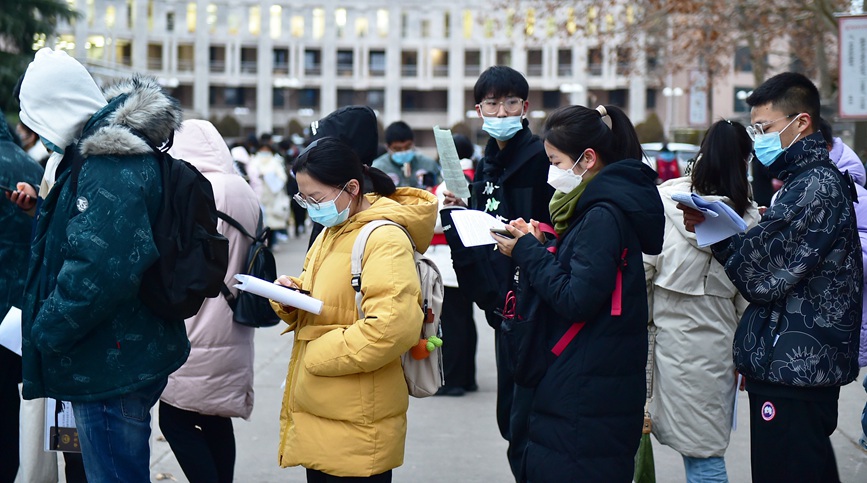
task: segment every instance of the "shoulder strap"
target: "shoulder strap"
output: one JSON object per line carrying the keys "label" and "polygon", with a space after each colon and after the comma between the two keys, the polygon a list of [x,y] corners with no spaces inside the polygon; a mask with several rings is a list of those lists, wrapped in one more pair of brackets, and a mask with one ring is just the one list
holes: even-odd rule
{"label": "shoulder strap", "polygon": [[[225,213],[221,211],[217,210],[217,216],[240,232],[245,236],[256,241],[256,237],[252,235],[236,220],[232,217]],[[257,232],[260,231],[262,221],[260,212],[259,222],[258,223]]]}
{"label": "shoulder strap", "polygon": [[354,242],[351,257],[351,284],[356,293],[356,304],[359,315],[364,316],[364,313],[361,307],[361,298],[362,300],[361,286],[362,264],[365,247],[368,239],[373,230],[382,226],[389,225],[397,226],[406,234],[412,245],[414,251],[416,250],[416,246],[408,231],[401,225],[389,220],[374,220],[366,224],[360,231]]}

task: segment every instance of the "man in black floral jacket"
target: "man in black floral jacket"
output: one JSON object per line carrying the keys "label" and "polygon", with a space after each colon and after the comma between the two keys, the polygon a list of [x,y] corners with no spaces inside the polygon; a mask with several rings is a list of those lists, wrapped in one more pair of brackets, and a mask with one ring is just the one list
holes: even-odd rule
{"label": "man in black floral jacket", "polygon": [[[819,94],[814,84],[801,74],[783,73],[764,82],[746,101],[751,107],[751,126],[746,129],[754,140],[756,157],[784,184],[757,227],[713,245],[714,255],[738,289],[751,302],[735,333],[733,353],[738,371],[745,376],[750,405],[752,481],[839,481],[834,454],[829,437],[836,428],[840,387],[857,378],[863,279],[862,259],[849,177],[839,172],[830,159],[819,129]],[[704,219],[696,211],[684,210],[687,229]]]}

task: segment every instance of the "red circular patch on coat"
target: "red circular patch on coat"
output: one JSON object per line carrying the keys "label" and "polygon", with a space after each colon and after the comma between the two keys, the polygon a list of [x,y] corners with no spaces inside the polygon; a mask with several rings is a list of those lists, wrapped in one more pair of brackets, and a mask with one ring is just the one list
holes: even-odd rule
{"label": "red circular patch on coat", "polygon": [[770,421],[775,418],[776,412],[775,407],[770,401],[766,401],[762,406],[761,411],[761,415],[764,421]]}

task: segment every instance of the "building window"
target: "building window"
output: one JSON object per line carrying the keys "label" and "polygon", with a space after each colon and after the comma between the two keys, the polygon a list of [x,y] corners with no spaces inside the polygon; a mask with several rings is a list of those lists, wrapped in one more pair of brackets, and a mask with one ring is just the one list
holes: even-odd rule
{"label": "building window", "polygon": [[471,10],[464,10],[463,15],[463,35],[465,39],[471,39],[473,32],[473,16]]}
{"label": "building window", "polygon": [[432,61],[433,71],[433,77],[447,77],[449,70],[449,53],[447,50],[437,49],[430,49],[430,56]]}
{"label": "building window", "polygon": [[734,97],[734,102],[733,104],[735,113],[749,113],[751,108],[746,102],[747,98],[752,91],[752,87],[734,87],[733,91]]}
{"label": "building window", "polygon": [[336,31],[337,38],[345,38],[345,29],[347,21],[347,12],[345,8],[339,8],[335,10],[335,23],[337,28]]}
{"label": "building window", "polygon": [[273,88],[272,93],[272,107],[277,108],[282,108],[285,106],[286,96],[286,90],[282,88]]}
{"label": "building window", "polygon": [[511,50],[498,50],[496,54],[496,61],[497,65],[503,65],[508,66],[512,64],[512,59]]}
{"label": "building window", "polygon": [[622,47],[618,47],[616,53],[617,57],[616,72],[617,75],[628,75],[631,69],[632,54],[632,50],[630,48]]}
{"label": "building window", "polygon": [[244,105],[245,95],[244,88],[240,87],[225,87],[224,90],[224,99],[225,105],[235,107],[239,107]]}
{"label": "building window", "polygon": [[590,75],[597,76],[601,76],[602,72],[603,56],[601,48],[592,48],[588,50],[587,59],[588,57],[588,68]]}
{"label": "building window", "polygon": [[340,107],[352,105],[358,104],[355,101],[355,90],[339,89],[337,91],[337,106]]}
{"label": "building window", "polygon": [[622,109],[626,109],[627,103],[628,91],[625,89],[617,89],[609,91],[609,104],[613,105]]}
{"label": "building window", "polygon": [[558,89],[557,91],[543,91],[542,100],[542,105],[543,109],[554,109],[558,108],[562,105],[568,104],[561,102],[561,93]]}
{"label": "building window", "polygon": [[163,52],[161,44],[148,44],[147,49],[147,65],[149,70],[163,70]]}
{"label": "building window", "polygon": [[177,64],[179,71],[184,71],[189,72],[193,70],[194,64],[194,49],[192,44],[182,44],[178,46]]}
{"label": "building window", "polygon": [[209,66],[210,72],[219,73],[225,72],[225,54],[226,50],[224,46],[213,46],[213,45],[209,47]]}
{"label": "building window", "polygon": [[[196,31],[197,13],[197,4],[192,2],[187,5],[186,19],[187,21],[187,29],[189,33],[193,33]],[[113,8],[114,7],[108,7]]]}
{"label": "building window", "polygon": [[414,77],[418,75],[417,56],[417,51],[403,51],[401,54],[401,75],[408,77]]}
{"label": "building window", "polygon": [[369,25],[367,17],[360,17],[356,19],[355,26],[355,34],[357,38],[364,38],[368,36]]}
{"label": "building window", "polygon": [[298,104],[299,108],[303,108],[314,109],[318,108],[320,103],[319,101],[320,93],[319,89],[311,88],[304,89],[297,90]]}
{"label": "building window", "polygon": [[321,51],[317,50],[305,50],[304,55],[304,66],[306,75],[312,75],[316,76],[321,75]]}
{"label": "building window", "polygon": [[304,36],[304,17],[296,15],[291,18],[291,33],[292,37],[296,38],[300,38]]}
{"label": "building window", "polygon": [[288,74],[288,49],[284,49],[273,49],[273,69],[274,73],[284,74]]}
{"label": "building window", "polygon": [[207,24],[209,33],[215,33],[217,24],[218,14],[218,6],[212,3],[208,5],[206,10],[207,14]]}
{"label": "building window", "polygon": [[444,38],[450,38],[451,34],[451,16],[449,11],[446,11],[444,15]]}
{"label": "building window", "polygon": [[250,73],[255,74],[257,71],[257,49],[258,48],[254,47],[241,48],[241,73]]}
{"label": "building window", "polygon": [[231,11],[228,17],[228,31],[230,35],[236,35],[240,32],[242,22],[240,13],[236,11]]}
{"label": "building window", "polygon": [[349,50],[337,50],[337,74],[340,76],[351,76],[353,73],[353,51]]}
{"label": "building window", "polygon": [[166,29],[169,33],[170,32],[174,31],[175,25],[175,13],[173,12],[169,12],[167,13],[166,14]]}
{"label": "building window", "polygon": [[572,68],[573,62],[571,49],[558,49],[558,76],[563,77],[572,77]]}
{"label": "building window", "polygon": [[465,77],[475,77],[481,74],[481,64],[480,51],[476,50],[468,50],[464,52],[465,60]]}
{"label": "building window", "polygon": [[536,13],[534,8],[528,8],[526,12],[525,29],[525,35],[532,37],[535,33]]}
{"label": "building window", "polygon": [[386,68],[386,55],[385,51],[370,51],[369,56],[369,74],[372,76],[384,76]]}
{"label": "building window", "polygon": [[133,0],[127,0],[126,3],[126,26],[128,30],[132,30],[134,25],[134,4]]}
{"label": "building window", "polygon": [[420,27],[421,33],[421,38],[430,38],[430,20],[426,19],[423,19],[420,24],[421,28]]}
{"label": "building window", "polygon": [[255,36],[259,35],[261,31],[261,7],[257,5],[255,6],[251,6],[248,10],[248,29],[249,33]]}
{"label": "building window", "polygon": [[106,8],[105,15],[105,24],[107,29],[113,29],[115,25],[116,21],[116,9],[114,5],[110,5]]}
{"label": "building window", "polygon": [[377,9],[377,30],[379,37],[384,38],[388,36],[389,26],[389,14],[388,10],[384,9]]}
{"label": "building window", "polygon": [[367,91],[367,105],[374,109],[384,109],[384,103],[385,95],[384,90],[378,89],[380,90],[375,89]]}
{"label": "building window", "polygon": [[646,109],[650,110],[652,109],[656,109],[657,105],[657,90],[653,89],[646,89]]}
{"label": "building window", "polygon": [[401,38],[407,38],[408,36],[409,25],[409,21],[407,13],[401,13]]}
{"label": "building window", "polygon": [[270,8],[270,35],[272,39],[279,39],[282,35],[282,7],[278,5],[272,5]]}
{"label": "building window", "polygon": [[742,46],[735,49],[735,59],[734,66],[736,72],[753,72],[752,62],[750,48],[746,46]]}
{"label": "building window", "polygon": [[527,75],[533,77],[541,77],[543,74],[543,54],[542,50],[534,49],[536,50],[529,50],[527,53],[528,64],[527,71],[528,69]]}
{"label": "building window", "polygon": [[324,36],[325,22],[325,18],[324,9],[320,8],[313,9],[313,20],[312,35],[314,39],[320,39]]}

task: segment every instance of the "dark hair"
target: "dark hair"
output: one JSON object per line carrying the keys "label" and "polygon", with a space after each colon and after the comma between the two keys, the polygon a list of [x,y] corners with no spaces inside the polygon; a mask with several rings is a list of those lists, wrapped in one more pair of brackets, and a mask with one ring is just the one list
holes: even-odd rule
{"label": "dark hair", "polygon": [[834,145],[833,129],[831,124],[825,118],[821,118],[818,124],[818,127],[822,134],[826,144],[829,146],[828,150],[832,149],[829,147]]}
{"label": "dark hair", "polygon": [[383,196],[388,196],[394,193],[396,188],[391,178],[381,170],[363,165],[354,150],[347,144],[334,137],[323,137],[313,142],[302,151],[295,160],[292,173],[296,174],[304,172],[320,183],[340,188],[344,186],[353,179],[357,181],[360,187],[364,189],[364,174],[368,175],[372,185],[372,191]]}
{"label": "dark hair", "polygon": [[576,161],[586,149],[591,148],[597,152],[603,165],[626,159],[642,160],[643,154],[637,134],[631,122],[624,112],[615,106],[603,106],[611,122],[611,128],[605,123],[599,110],[577,105],[561,107],[553,112],[546,121],[544,130],[543,139]]}
{"label": "dark hair", "polygon": [[385,131],[385,136],[386,144],[389,145],[395,142],[400,142],[410,140],[414,140],[414,135],[412,130],[408,124],[402,121],[397,121],[390,124]]}
{"label": "dark hair", "polygon": [[483,72],[475,83],[473,91],[476,104],[480,103],[484,98],[489,97],[497,98],[509,96],[516,96],[521,98],[526,101],[529,95],[529,86],[527,81],[521,73],[507,66],[494,65]]}
{"label": "dark hair", "polygon": [[750,205],[750,190],[747,175],[747,159],[753,149],[751,140],[743,125],[735,121],[721,120],[711,126],[706,133],[701,145],[691,176],[693,190],[702,195],[714,195],[727,197],[732,201],[734,210],[742,216]]}
{"label": "dark hair", "polygon": [[770,103],[774,109],[781,111],[786,115],[802,113],[809,114],[813,122],[813,129],[817,130],[820,117],[820,96],[817,88],[808,78],[801,74],[792,72],[785,72],[772,77],[763,83],[746,99],[746,103],[751,107],[761,106]]}
{"label": "dark hair", "polygon": [[453,137],[458,157],[461,159],[472,159],[475,152],[475,148],[473,144],[466,136],[459,134],[454,134]]}

